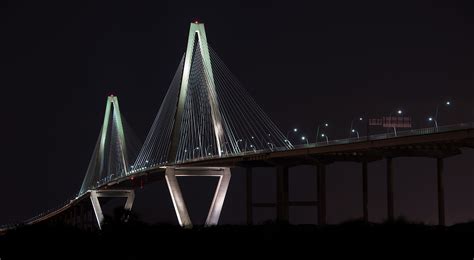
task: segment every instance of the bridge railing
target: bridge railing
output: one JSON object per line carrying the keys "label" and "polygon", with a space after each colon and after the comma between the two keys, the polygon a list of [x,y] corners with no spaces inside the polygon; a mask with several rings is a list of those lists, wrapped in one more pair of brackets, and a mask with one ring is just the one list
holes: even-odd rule
{"label": "bridge railing", "polygon": [[430,134],[440,133],[458,130],[469,129],[474,128],[474,122],[470,123],[465,123],[450,125],[435,127],[424,128],[416,129],[401,131],[397,131],[397,133],[392,132],[390,133],[376,134],[368,136],[363,136],[351,138],[330,140],[321,142],[305,144],[295,145],[295,149],[301,148],[305,148],[322,146],[326,146],[351,143],[362,142],[370,140],[379,140],[411,136],[423,135]]}
{"label": "bridge railing", "polygon": [[[375,134],[367,136],[363,136],[343,139],[337,139],[313,143],[297,145],[293,145],[294,149],[307,148],[336,145],[363,142],[370,140],[379,140],[395,138],[439,133],[452,131],[466,129],[470,129],[474,128],[474,122],[470,123],[465,123],[441,126],[437,127],[432,127],[399,131],[395,134],[394,132],[389,133]],[[220,156],[216,155],[212,155],[191,159],[182,162],[191,162],[214,159],[249,155],[254,154],[266,153],[278,151],[284,151],[288,149],[285,147],[273,147],[271,148],[261,149],[257,150],[243,151],[237,154],[224,154]]]}
{"label": "bridge railing", "polygon": [[19,223],[11,223],[0,225],[0,231],[2,230],[6,230],[11,229],[17,227],[21,225],[32,223],[46,216],[47,215],[57,211],[67,206],[77,199],[77,197],[74,197],[62,203],[58,206],[44,211],[39,213],[36,215]]}
{"label": "bridge railing", "polygon": [[[342,139],[338,139],[306,144],[297,145],[293,145],[294,149],[307,148],[345,144],[368,141],[369,140],[378,140],[411,136],[431,134],[465,129],[474,128],[474,123],[462,123],[460,124],[448,125],[444,126],[415,129],[400,131],[388,133],[375,134],[368,136],[364,136]],[[187,163],[205,160],[243,156],[253,154],[258,154],[279,151],[284,151],[288,149],[285,147],[270,147],[265,149],[243,151],[240,153],[234,153],[222,154],[221,156],[215,155],[210,155],[178,162],[179,163]],[[94,188],[99,188],[116,179],[105,179],[99,180]],[[152,166],[154,167],[144,168],[139,170],[133,171],[130,175],[138,174],[158,166]]]}

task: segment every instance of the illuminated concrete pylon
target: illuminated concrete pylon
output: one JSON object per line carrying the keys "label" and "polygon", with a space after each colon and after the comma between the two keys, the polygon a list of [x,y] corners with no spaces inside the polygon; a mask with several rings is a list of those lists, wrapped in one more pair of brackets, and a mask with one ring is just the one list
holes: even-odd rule
{"label": "illuminated concrete pylon", "polygon": [[112,197],[116,198],[119,197],[123,197],[127,198],[124,208],[127,211],[131,211],[132,206],[134,201],[135,195],[133,190],[90,190],[90,198],[99,229],[102,229],[102,225],[104,220],[104,215],[99,201],[99,197]]}
{"label": "illuminated concrete pylon", "polygon": [[176,177],[179,176],[196,176],[219,177],[219,181],[213,198],[205,224],[207,226],[217,225],[219,220],[226,194],[229,185],[231,174],[230,169],[225,167],[167,167],[165,173],[165,177],[178,219],[180,225],[186,228],[192,228],[192,223],[189,214]]}
{"label": "illuminated concrete pylon", "polygon": [[90,163],[79,194],[88,193],[90,198],[99,229],[101,229],[104,220],[104,216],[99,201],[99,197],[126,197],[127,199],[124,208],[126,211],[130,211],[132,207],[135,195],[133,190],[101,190],[98,180],[105,175],[109,177],[113,174],[117,174],[117,172],[111,172],[110,166],[108,165],[111,153],[109,145],[112,142],[118,145],[118,151],[113,151],[118,158],[118,162],[123,168],[123,174],[127,176],[128,170],[128,159],[126,143],[122,119],[117,96],[109,95],[107,100],[104,118],[98,142],[96,146]]}
{"label": "illuminated concrete pylon", "polygon": [[[107,165],[111,150],[107,150],[108,144],[112,138],[116,138],[113,142],[118,144],[118,150],[116,155],[119,159],[118,163],[120,164],[123,169],[123,175],[127,175],[129,166],[126,143],[123,124],[118,99],[115,95],[109,95],[107,100],[104,118],[99,137],[99,139],[94,150],[92,157],[80,190],[79,194],[83,194],[89,190],[93,189],[97,186],[98,182],[104,175],[115,174],[119,174],[119,172],[107,172],[111,169]],[[111,128],[115,131],[115,135],[111,135]],[[112,119],[113,126],[109,123]]]}
{"label": "illuminated concrete pylon", "polygon": [[111,110],[111,106],[113,106],[113,113],[112,117],[116,126],[121,156],[124,169],[126,176],[128,165],[128,158],[126,152],[126,146],[123,127],[121,115],[117,96],[111,95],[107,98],[106,112],[105,110],[104,120],[101,132],[99,151],[100,172],[102,172],[104,167],[104,163],[105,145],[108,131],[110,115]]}
{"label": "illuminated concrete pylon", "polygon": [[171,138],[171,145],[168,160],[170,162],[175,162],[179,141],[182,120],[189,83],[193,54],[196,40],[198,44],[195,48],[199,47],[204,69],[204,77],[208,92],[208,99],[210,107],[212,122],[216,140],[218,156],[222,156],[222,146],[224,143],[224,131],[222,125],[222,117],[219,110],[213,71],[210,58],[205,28],[203,23],[193,22],[190,26],[187,47],[185,55],[185,59],[180,88],[178,101],[172,135]]}
{"label": "illuminated concrete pylon", "polygon": [[[193,55],[200,54],[202,60],[204,81],[207,92],[207,96],[210,109],[211,119],[216,142],[218,156],[222,156],[224,140],[224,133],[222,116],[219,109],[219,104],[217,98],[216,88],[204,24],[203,23],[193,22],[190,26],[181,82],[171,138],[171,144],[168,156],[168,162],[176,162],[178,146],[180,141],[180,137],[181,125],[188,91]],[[215,167],[167,167],[165,173],[166,180],[177,216],[179,224],[184,227],[189,228],[193,226],[176,176],[204,176],[219,177],[219,181],[205,224],[206,226],[213,225],[217,225],[223,205],[228,186],[230,181],[231,173],[229,168]],[[199,52],[194,52],[195,48],[199,48]]]}

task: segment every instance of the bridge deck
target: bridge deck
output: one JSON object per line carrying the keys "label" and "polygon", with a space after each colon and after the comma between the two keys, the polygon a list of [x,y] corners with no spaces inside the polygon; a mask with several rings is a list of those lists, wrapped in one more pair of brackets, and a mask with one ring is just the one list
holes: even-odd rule
{"label": "bridge deck", "polygon": [[[270,150],[246,152],[235,156],[209,157],[169,166],[214,166],[237,167],[270,167],[279,165],[287,166],[325,164],[340,161],[368,162],[387,158],[416,156],[420,157],[443,158],[460,154],[463,148],[474,148],[474,123],[469,123],[453,126],[441,127],[437,129],[431,128],[400,132],[395,136],[388,134],[365,137],[354,139],[335,140],[327,143],[315,143],[297,146],[291,150]],[[97,189],[134,189],[152,182],[164,180],[164,166],[146,169],[101,185]],[[58,215],[79,203],[89,196],[87,192],[66,203],[57,209],[49,211],[24,222],[26,224],[34,224]],[[3,226],[0,231],[5,231],[7,227]]]}

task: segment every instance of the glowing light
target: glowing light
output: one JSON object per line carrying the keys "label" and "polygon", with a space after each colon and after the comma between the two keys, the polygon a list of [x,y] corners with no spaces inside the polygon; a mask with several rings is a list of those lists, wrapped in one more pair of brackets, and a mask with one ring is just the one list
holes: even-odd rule
{"label": "glowing light", "polygon": [[321,137],[325,137],[325,134],[321,134]]}
{"label": "glowing light", "polygon": [[328,127],[329,126],[328,123],[325,123],[325,127]]}
{"label": "glowing light", "polygon": [[361,117],[358,119],[361,121],[364,119]]}
{"label": "glowing light", "polygon": [[302,136],[301,139],[304,140],[307,138],[304,136]]}
{"label": "glowing light", "polygon": [[294,128],[293,131],[296,132],[299,130],[296,128]]}
{"label": "glowing light", "polygon": [[428,120],[431,121],[434,119],[431,117],[429,117]]}
{"label": "glowing light", "polygon": [[355,131],[355,129],[350,130],[352,131],[353,134]]}
{"label": "glowing light", "polygon": [[451,103],[452,102],[448,101],[447,100],[446,105],[450,105]]}
{"label": "glowing light", "polygon": [[402,114],[402,110],[398,110],[397,112],[398,114]]}

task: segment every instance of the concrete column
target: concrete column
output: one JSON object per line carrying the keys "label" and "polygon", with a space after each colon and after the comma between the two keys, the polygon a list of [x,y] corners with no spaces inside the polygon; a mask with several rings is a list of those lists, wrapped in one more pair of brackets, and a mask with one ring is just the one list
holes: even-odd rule
{"label": "concrete column", "polygon": [[246,203],[247,225],[252,225],[253,223],[253,204],[252,206],[253,195],[252,172],[252,168],[247,166],[246,171]]}
{"label": "concrete column", "polygon": [[134,190],[91,190],[90,193],[90,198],[92,206],[97,222],[98,228],[102,230],[102,226],[104,217],[101,206],[99,201],[99,197],[126,197],[127,199],[126,203],[124,207],[125,210],[130,211],[132,207],[134,199]]}
{"label": "concrete column", "polygon": [[365,160],[363,163],[362,161],[362,189],[363,197],[362,195],[363,207],[363,220],[366,222],[368,222],[368,175],[368,164]]}
{"label": "concrete column", "polygon": [[325,165],[323,164],[318,164],[317,167],[317,174],[318,196],[318,224],[321,225],[325,225],[326,223],[326,178]]}
{"label": "concrete column", "polygon": [[186,205],[184,200],[176,176],[189,176],[220,177],[217,186],[205,224],[207,226],[217,225],[222,209],[231,176],[230,168],[224,167],[167,167],[165,173],[165,177],[180,225],[186,228],[192,228],[192,223],[189,217]]}
{"label": "concrete column", "polygon": [[288,202],[289,198],[288,191],[289,187],[288,178],[288,167],[282,166],[278,166],[277,169],[277,221],[280,222],[288,222],[289,220],[289,204]]}
{"label": "concrete column", "polygon": [[387,158],[387,214],[389,222],[394,220],[394,206],[393,187],[393,167],[392,158]]}
{"label": "concrete column", "polygon": [[445,226],[445,212],[444,193],[443,174],[444,166],[443,159],[441,158],[437,158],[437,180],[438,200],[438,224],[441,226]]}

